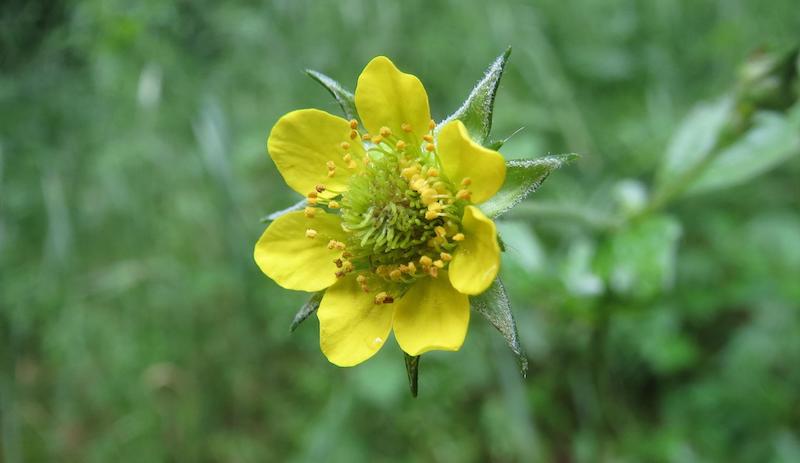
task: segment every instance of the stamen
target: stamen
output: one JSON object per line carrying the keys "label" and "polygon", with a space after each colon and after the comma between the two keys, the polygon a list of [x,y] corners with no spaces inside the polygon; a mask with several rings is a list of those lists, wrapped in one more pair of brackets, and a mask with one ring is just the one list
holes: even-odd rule
{"label": "stamen", "polygon": [[317,236],[318,232],[315,230],[310,228],[306,230],[305,235],[307,237],[311,239],[313,239]]}
{"label": "stamen", "polygon": [[317,209],[313,207],[305,207],[304,212],[305,216],[309,218],[314,218],[314,217],[316,213]]}
{"label": "stamen", "polygon": [[435,147],[432,143],[428,143],[425,147],[425,150],[429,152],[431,152],[435,151]]}
{"label": "stamen", "polygon": [[398,140],[396,144],[396,149],[399,151],[403,151],[406,149],[406,145],[405,141],[401,140]]}
{"label": "stamen", "polygon": [[319,193],[322,193],[326,189],[324,185],[320,184],[319,184],[315,186],[315,190]]}
{"label": "stamen", "polygon": [[464,189],[457,191],[456,198],[459,199],[466,200],[470,200],[471,196],[471,192],[468,190]]}
{"label": "stamen", "polygon": [[350,128],[354,130],[357,129],[358,125],[358,121],[355,119],[351,119],[349,122],[349,124]]}
{"label": "stamen", "polygon": [[439,172],[438,169],[434,168],[429,168],[426,174],[429,177],[437,177],[439,176]]}
{"label": "stamen", "polygon": [[341,150],[348,151],[350,148],[350,143],[346,142],[341,142],[340,147],[343,149]]}
{"label": "stamen", "polygon": [[402,272],[398,269],[394,269],[396,270],[392,270],[389,274],[390,278],[395,281],[399,281],[400,280],[402,276]]}
{"label": "stamen", "polygon": [[381,127],[379,132],[382,137],[386,138],[390,137],[392,133],[390,129],[389,128],[384,126],[385,127]]}
{"label": "stamen", "polygon": [[461,185],[465,187],[469,186],[472,182],[471,178],[467,177],[466,177],[462,179],[461,184]]}
{"label": "stamen", "polygon": [[434,120],[430,120],[429,123],[429,129],[432,130],[436,127],[436,124]]}
{"label": "stamen", "polygon": [[438,276],[438,272],[439,268],[435,266],[432,266],[427,269],[428,274],[432,277],[435,278],[439,277]]}
{"label": "stamen", "polygon": [[331,200],[328,204],[328,207],[332,209],[338,209],[340,208],[340,204],[336,201],[335,200]]}
{"label": "stamen", "polygon": [[359,132],[356,130],[351,130],[349,137],[351,140],[355,140],[359,136]]}
{"label": "stamen", "polygon": [[404,132],[409,133],[412,131],[412,127],[409,123],[405,122],[401,124],[401,128]]}
{"label": "stamen", "polygon": [[444,252],[441,252],[440,255],[442,261],[447,262],[451,261],[452,259],[452,255],[448,253]]}
{"label": "stamen", "polygon": [[452,238],[453,241],[455,241],[459,242],[464,240],[465,238],[464,234],[462,233],[456,233]]}
{"label": "stamen", "polygon": [[434,266],[440,268],[440,269],[444,267],[444,262],[441,260],[437,260],[433,262],[433,264]]}
{"label": "stamen", "polygon": [[338,258],[334,260],[333,261],[337,268],[342,268],[343,264],[343,263],[342,259]]}
{"label": "stamen", "polygon": [[375,296],[374,301],[375,305],[387,304],[390,303],[394,302],[394,298],[385,292],[380,292]]}
{"label": "stamen", "polygon": [[425,268],[429,267],[432,263],[432,259],[430,257],[423,255],[419,260],[420,264]]}
{"label": "stamen", "polygon": [[427,134],[423,136],[423,140],[429,143],[432,143],[433,141],[433,136],[429,134]]}
{"label": "stamen", "polygon": [[362,141],[366,142],[371,140],[371,135],[369,134],[363,134],[362,137]]}
{"label": "stamen", "polygon": [[381,135],[377,135],[372,138],[372,142],[376,145],[380,145],[381,144],[383,140],[383,136]]}

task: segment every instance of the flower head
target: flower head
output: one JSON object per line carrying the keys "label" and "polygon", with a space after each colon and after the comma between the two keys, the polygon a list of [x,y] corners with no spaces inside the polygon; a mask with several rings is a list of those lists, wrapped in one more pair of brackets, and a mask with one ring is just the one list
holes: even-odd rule
{"label": "flower head", "polygon": [[278,120],[269,137],[267,149],[287,184],[307,198],[307,208],[281,216],[270,225],[256,244],[254,257],[262,272],[287,289],[325,292],[318,310],[321,349],[332,363],[342,366],[355,365],[369,358],[381,348],[393,329],[400,347],[412,357],[433,350],[458,350],[464,342],[469,320],[469,295],[479,294],[491,285],[499,269],[499,247],[494,223],[475,206],[492,197],[504,183],[506,167],[501,155],[474,142],[460,120],[452,120],[438,130],[431,118],[426,91],[417,77],[400,72],[388,58],[378,56],[367,65],[358,80],[354,101],[361,121],[343,119],[315,109],[293,111]]}

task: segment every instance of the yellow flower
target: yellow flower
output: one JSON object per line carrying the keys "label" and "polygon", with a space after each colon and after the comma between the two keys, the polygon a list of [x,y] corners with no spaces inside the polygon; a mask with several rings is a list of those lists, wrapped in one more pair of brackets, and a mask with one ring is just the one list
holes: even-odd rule
{"label": "yellow flower", "polygon": [[383,56],[373,59],[359,75],[354,101],[363,126],[315,109],[293,111],[280,118],[271,131],[266,148],[287,184],[308,198],[309,208],[283,215],[270,224],[255,246],[254,259],[265,274],[287,289],[309,291],[326,290],[318,310],[321,350],[334,365],[353,366],[371,357],[383,346],[392,330],[401,348],[412,357],[433,350],[457,351],[465,340],[470,314],[468,295],[478,295],[489,287],[499,271],[500,252],[494,223],[475,206],[492,197],[504,183],[506,168],[501,154],[473,142],[461,120],[450,121],[437,132],[431,119],[427,94],[418,77],[400,72],[390,60]]}

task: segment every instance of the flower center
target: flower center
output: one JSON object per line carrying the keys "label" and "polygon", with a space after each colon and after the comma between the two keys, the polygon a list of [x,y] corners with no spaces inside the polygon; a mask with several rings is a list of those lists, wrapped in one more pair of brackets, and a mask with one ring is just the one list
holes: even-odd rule
{"label": "flower center", "polygon": [[[351,272],[358,272],[357,279],[364,291],[370,292],[370,280],[376,278],[385,282],[381,286],[392,288],[391,293],[402,294],[409,283],[425,277],[438,277],[440,271],[446,268],[458,243],[464,239],[460,219],[470,197],[468,178],[457,188],[442,172],[432,134],[434,125],[431,121],[428,132],[420,143],[408,143],[384,127],[375,136],[363,135],[367,154],[361,161],[364,166],[362,171],[351,176],[346,191],[331,198],[320,197],[326,189],[321,185],[309,195],[309,203],[341,210],[342,226],[348,234],[347,242],[330,241],[329,248],[343,250],[342,258],[335,261],[339,270],[337,276],[342,277]],[[349,168],[355,168],[357,160],[349,153],[350,143],[342,142],[343,157]],[[375,304],[392,303],[394,298],[384,291],[375,296]],[[356,121],[351,121],[351,140],[358,137]],[[403,124],[403,131],[410,135],[406,139],[415,139],[408,124]],[[328,162],[329,175],[335,175],[335,169]],[[315,208],[306,208],[306,214],[313,216]]]}

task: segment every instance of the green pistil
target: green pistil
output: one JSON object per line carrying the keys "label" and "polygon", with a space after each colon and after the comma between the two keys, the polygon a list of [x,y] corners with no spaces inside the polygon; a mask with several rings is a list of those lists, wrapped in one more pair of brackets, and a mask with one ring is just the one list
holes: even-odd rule
{"label": "green pistil", "polygon": [[[347,249],[354,255],[351,259],[357,270],[375,271],[378,266],[395,267],[418,261],[423,256],[428,256],[435,260],[441,251],[450,252],[457,246],[455,242],[437,243],[436,247],[429,246],[429,242],[437,237],[436,227],[444,227],[452,237],[460,228],[459,219],[463,214],[464,201],[443,205],[442,216],[429,221],[425,216],[429,208],[423,203],[420,193],[411,188],[408,180],[401,175],[403,166],[408,165],[405,155],[419,163],[424,169],[439,166],[434,154],[417,152],[407,154],[396,152],[384,144],[377,150],[372,150],[369,155],[371,160],[362,173],[352,176],[347,191],[341,197],[341,213],[344,227],[350,234]],[[455,190],[447,179],[440,177],[435,182],[443,182],[448,188],[447,196],[453,197]],[[404,275],[404,280],[415,276]],[[423,276],[425,272],[418,272],[418,276]]]}

